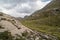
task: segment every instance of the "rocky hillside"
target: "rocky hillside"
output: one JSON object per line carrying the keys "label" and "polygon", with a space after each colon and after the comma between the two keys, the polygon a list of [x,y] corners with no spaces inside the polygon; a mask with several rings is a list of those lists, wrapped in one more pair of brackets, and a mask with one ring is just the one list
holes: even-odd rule
{"label": "rocky hillside", "polygon": [[[53,0],[47,5],[43,9],[40,10],[38,10],[28,17],[27,17],[27,19],[29,18],[30,19],[31,18],[31,19],[38,19],[39,18],[40,19],[41,17],[45,17],[50,15],[55,15],[58,14],[59,15],[60,14],[60,4],[59,3],[60,3],[60,0]],[[59,14],[58,14],[59,13]]]}
{"label": "rocky hillside", "polygon": [[51,2],[42,9],[40,10],[38,10],[31,15],[27,17],[25,17],[23,21],[20,22],[25,25],[26,26],[27,26],[32,29],[43,32],[47,34],[53,35],[57,37],[58,37],[59,40],[60,40],[60,3],[59,5],[60,1],[60,0],[52,0]]}
{"label": "rocky hillside", "polygon": [[11,15],[4,14],[0,12],[0,40],[57,40],[57,37],[51,35],[45,34],[41,32],[34,31],[22,25],[18,20],[13,17],[9,16]]}

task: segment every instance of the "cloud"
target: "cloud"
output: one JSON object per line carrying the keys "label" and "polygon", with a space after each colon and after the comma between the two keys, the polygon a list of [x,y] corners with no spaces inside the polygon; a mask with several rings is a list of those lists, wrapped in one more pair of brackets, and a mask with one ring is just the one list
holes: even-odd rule
{"label": "cloud", "polygon": [[[20,5],[22,6],[21,7],[16,9],[18,11],[16,12],[23,13],[28,13],[32,12],[31,7],[28,3],[24,3]],[[18,7],[19,7],[19,6],[18,5]]]}
{"label": "cloud", "polygon": [[40,0],[43,2],[52,1],[50,0]]}
{"label": "cloud", "polygon": [[51,1],[43,2],[40,0],[0,0],[0,11],[10,15],[16,17],[24,17],[24,16],[32,14],[33,12],[42,8],[50,2]]}

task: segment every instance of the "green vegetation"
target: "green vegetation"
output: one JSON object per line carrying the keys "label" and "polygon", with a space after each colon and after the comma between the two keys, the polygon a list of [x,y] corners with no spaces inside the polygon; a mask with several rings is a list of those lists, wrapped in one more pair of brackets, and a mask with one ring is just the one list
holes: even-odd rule
{"label": "green vegetation", "polygon": [[[60,25],[57,26],[57,25],[55,25],[52,23],[52,24],[48,24],[48,23],[40,23],[41,22],[40,19],[39,20],[28,20],[28,21],[22,21],[22,24],[24,24],[26,26],[34,30],[36,30],[40,32],[47,33],[47,34],[50,34],[55,36],[60,37]],[[57,23],[56,23],[57,24]],[[53,25],[52,25],[53,24]]]}
{"label": "green vegetation", "polygon": [[11,35],[11,32],[5,31],[4,32],[0,32],[0,40],[25,40],[27,39],[23,38],[23,36],[18,35],[15,39],[15,37]]}
{"label": "green vegetation", "polygon": [[0,40],[13,40],[13,37],[10,32],[6,31],[4,32],[0,32]]}
{"label": "green vegetation", "polygon": [[23,34],[22,32],[22,36],[27,37],[28,33],[29,34],[26,30]]}

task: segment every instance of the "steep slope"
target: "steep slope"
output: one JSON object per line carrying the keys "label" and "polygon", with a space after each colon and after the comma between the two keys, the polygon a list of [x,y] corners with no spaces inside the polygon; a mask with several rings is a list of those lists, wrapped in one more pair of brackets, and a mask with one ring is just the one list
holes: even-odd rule
{"label": "steep slope", "polygon": [[42,9],[35,12],[33,13],[36,14],[37,12],[40,13],[46,10],[56,8],[60,8],[60,3],[59,5],[60,1],[60,0],[53,0],[47,5],[45,5],[47,6]]}
{"label": "steep slope", "polygon": [[0,12],[0,40],[57,40],[57,37],[51,35],[45,34],[44,33],[35,31],[28,28],[22,25],[18,20],[13,17],[9,16],[11,15],[4,14]]}
{"label": "steep slope", "polygon": [[[58,37],[59,40],[60,40],[60,3],[59,5],[60,1],[60,0],[52,0],[52,2],[50,2],[47,6],[42,9],[35,12],[31,15],[23,19],[25,20],[22,21],[22,25],[23,24],[26,26],[27,26],[32,29],[43,32],[48,34],[55,35],[57,37]],[[24,22],[25,23],[23,23],[23,22]]]}
{"label": "steep slope", "polygon": [[[44,16],[45,14],[49,16],[49,11],[52,16],[55,11],[56,12],[59,12],[60,8],[60,3],[59,5],[60,1],[60,0],[53,0],[47,5],[45,5],[47,6],[42,9],[35,12],[31,15],[30,16],[30,17],[34,19],[35,17],[35,19],[39,17],[40,19],[42,16],[46,17]],[[27,18],[31,19],[29,17]],[[51,13],[52,11],[53,13]],[[58,13],[54,13],[56,14]]]}

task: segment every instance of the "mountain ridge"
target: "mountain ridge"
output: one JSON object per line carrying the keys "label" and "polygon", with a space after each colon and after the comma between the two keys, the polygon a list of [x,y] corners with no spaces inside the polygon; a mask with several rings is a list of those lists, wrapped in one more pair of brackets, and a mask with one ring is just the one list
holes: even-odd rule
{"label": "mountain ridge", "polygon": [[[49,4],[42,9],[40,10],[38,10],[31,15],[27,17],[24,18],[21,23],[24,24],[24,25],[29,27],[30,28],[38,31],[45,32],[47,34],[56,35],[54,36],[58,37],[59,40],[60,40],[60,32],[59,34],[60,30],[59,32],[60,28],[60,3],[59,5],[60,1],[60,0],[52,0]],[[23,22],[24,22],[25,23],[23,23]]]}

